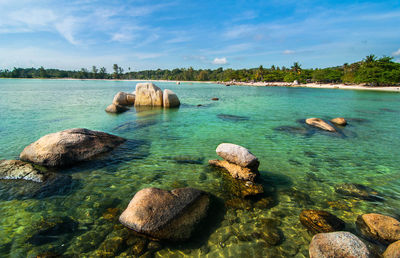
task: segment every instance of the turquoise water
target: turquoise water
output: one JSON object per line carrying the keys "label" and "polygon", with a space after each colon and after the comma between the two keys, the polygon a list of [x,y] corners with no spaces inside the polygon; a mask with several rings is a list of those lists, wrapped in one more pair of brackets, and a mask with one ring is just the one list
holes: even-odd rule
{"label": "turquoise water", "polygon": [[[31,257],[44,253],[68,256],[124,256],[138,249],[135,254],[181,257],[185,256],[196,257],[250,256],[257,257],[307,257],[309,243],[312,236],[300,223],[298,217],[303,208],[324,209],[345,220],[347,229],[354,232],[356,217],[362,213],[377,212],[399,217],[400,169],[400,94],[394,93],[340,90],[272,87],[228,87],[211,84],[191,84],[155,83],[162,89],[168,88],[176,92],[183,105],[177,110],[132,110],[119,115],[109,115],[104,110],[118,91],[133,92],[136,82],[116,81],[21,80],[0,80],[0,159],[17,159],[24,147],[46,134],[70,128],[83,127],[115,134],[131,140],[129,144],[116,152],[110,158],[59,171],[72,177],[73,182],[67,190],[40,197],[18,194],[10,190],[10,182],[2,181],[0,191],[0,256]],[[188,186],[208,191],[220,201],[213,212],[215,214],[189,243],[181,244],[162,243],[153,249],[155,244],[133,236],[117,222],[117,218],[137,191],[147,187],[169,189]],[[267,205],[259,205],[246,201],[242,203],[226,188],[226,180],[219,171],[208,167],[207,160],[216,158],[215,148],[221,142],[231,142],[247,147],[259,158],[262,184],[266,190]],[[358,183],[374,188],[386,201],[372,202],[336,194],[333,187],[341,183]],[[336,135],[304,128],[301,120],[309,117],[332,118],[341,116],[349,119],[349,124]],[[299,133],[290,132],[293,127],[298,128]],[[228,205],[224,208],[223,201],[237,205]],[[212,101],[211,97],[218,97],[220,101]]]}

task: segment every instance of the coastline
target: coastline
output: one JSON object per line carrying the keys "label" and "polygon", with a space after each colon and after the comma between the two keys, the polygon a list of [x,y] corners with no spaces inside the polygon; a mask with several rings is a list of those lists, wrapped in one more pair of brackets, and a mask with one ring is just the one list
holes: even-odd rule
{"label": "coastline", "polygon": [[0,78],[1,79],[14,79],[47,80],[66,80],[89,81],[115,81],[150,82],[161,82],[184,83],[192,83],[215,84],[219,84],[229,86],[242,86],[265,87],[297,87],[306,88],[329,89],[354,90],[380,91],[389,92],[395,92],[400,93],[400,86],[371,87],[362,85],[354,84],[347,85],[343,84],[323,84],[315,83],[299,84],[283,82],[230,82],[208,81],[190,81],[168,80],[152,80],[130,79],[87,79],[65,78]]}

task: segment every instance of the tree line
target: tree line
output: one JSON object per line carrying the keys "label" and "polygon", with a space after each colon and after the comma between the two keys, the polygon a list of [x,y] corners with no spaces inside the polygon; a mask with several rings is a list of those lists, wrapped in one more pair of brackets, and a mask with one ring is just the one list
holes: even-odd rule
{"label": "tree line", "polygon": [[262,65],[257,68],[243,69],[224,69],[221,67],[217,69],[208,69],[178,68],[172,70],[164,69],[137,71],[132,71],[128,67],[128,72],[124,72],[124,69],[116,64],[113,65],[113,71],[109,73],[104,67],[98,68],[94,65],[90,70],[83,68],[78,71],[68,71],[56,69],[34,68],[15,68],[12,70],[0,70],[0,78],[65,78],[88,79],[127,79],[150,80],[168,80],[191,81],[228,81],[257,82],[261,81],[266,82],[292,82],[296,80],[302,83],[310,82],[323,83],[337,83],[360,84],[364,83],[371,86],[377,86],[396,85],[400,84],[400,63],[394,62],[392,57],[385,57],[378,58],[374,55],[370,55],[361,61],[350,64],[345,63],[341,66],[332,67],[320,69],[303,69],[297,61],[290,67],[281,67],[273,65],[269,68],[264,68]]}

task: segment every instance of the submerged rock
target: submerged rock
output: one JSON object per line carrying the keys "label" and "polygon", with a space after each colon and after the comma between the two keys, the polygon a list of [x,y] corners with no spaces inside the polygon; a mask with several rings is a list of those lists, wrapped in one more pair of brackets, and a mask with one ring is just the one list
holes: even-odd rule
{"label": "submerged rock", "polygon": [[180,106],[180,102],[179,99],[176,94],[172,91],[168,89],[165,89],[163,93],[163,104],[164,108],[171,108],[178,107]]}
{"label": "submerged rock", "polygon": [[246,181],[250,181],[254,182],[255,180],[259,175],[258,171],[252,171],[251,169],[234,164],[224,160],[209,160],[209,164],[215,166],[225,168],[230,174],[233,178],[242,180]]}
{"label": "submerged rock", "polygon": [[106,112],[111,113],[116,113],[116,114],[125,112],[126,111],[130,109],[123,106],[114,104],[110,104],[105,110]]}
{"label": "submerged rock", "polygon": [[309,252],[310,258],[326,258],[331,257],[354,258],[370,258],[371,254],[368,249],[366,245],[357,237],[349,232],[339,231],[340,232],[322,233],[316,234],[312,239],[309,248]]}
{"label": "submerged rock", "polygon": [[220,100],[218,99],[220,98],[214,97],[212,98],[211,99],[211,100],[216,101]]}
{"label": "submerged rock", "polygon": [[90,159],[100,154],[110,151],[125,142],[123,138],[113,135],[98,131],[94,131],[82,128],[75,128],[45,135],[35,142],[29,145],[21,152],[20,157],[21,160],[28,161],[41,165],[51,167],[69,166],[78,162]]}
{"label": "submerged rock", "polygon": [[180,164],[203,164],[204,161],[204,157],[197,157],[184,155],[182,156],[172,156],[174,157],[169,156],[163,157],[165,159],[172,160],[177,163]]}
{"label": "submerged rock", "polygon": [[216,148],[216,153],[225,160],[231,163],[238,165],[242,167],[246,167],[251,168],[257,170],[259,165],[259,163],[258,158],[254,155],[247,149],[241,146],[235,144],[229,143],[222,143]]}
{"label": "submerged rock", "polygon": [[323,130],[332,132],[336,132],[336,129],[332,126],[327,123],[323,120],[318,118],[309,118],[304,121],[307,123],[307,124]]}
{"label": "submerged rock", "polygon": [[191,188],[181,188],[168,191],[156,188],[146,188],[136,193],[126,209],[121,215],[119,220],[124,225],[137,232],[154,238],[175,241],[185,240],[189,238],[197,223],[206,216],[209,204],[209,197],[205,192]]}
{"label": "submerged rock", "polygon": [[0,160],[0,179],[10,180],[11,179],[18,179],[27,180],[35,182],[44,182],[46,178],[45,172],[47,172],[45,168],[34,167],[32,164],[18,160]]}
{"label": "submerged rock", "polygon": [[287,133],[285,134],[299,135],[307,137],[311,136],[314,134],[314,130],[310,130],[302,126],[280,126],[273,129],[278,132],[280,132]]}
{"label": "submerged rock", "polygon": [[335,190],[336,192],[347,196],[351,196],[359,198],[370,201],[381,201],[385,200],[382,197],[378,196],[378,192],[371,188],[360,184],[348,183],[345,183],[335,186]]}
{"label": "submerged rock", "polygon": [[400,257],[400,240],[389,245],[386,250],[383,254],[383,258],[396,258]]}
{"label": "submerged rock", "polygon": [[217,117],[225,121],[234,122],[246,121],[249,120],[249,117],[241,116],[226,114],[218,114]]}
{"label": "submerged rock", "polygon": [[345,223],[334,215],[328,212],[320,210],[303,210],[300,215],[300,222],[308,229],[314,234],[321,233],[325,233],[343,230],[345,227]]}
{"label": "submerged rock", "polygon": [[356,221],[357,228],[361,233],[364,237],[378,241],[384,244],[388,244],[400,240],[400,222],[392,217],[374,213],[359,215]]}
{"label": "submerged rock", "polygon": [[343,117],[339,117],[337,118],[331,119],[330,121],[335,124],[338,125],[343,126],[347,125],[347,123],[346,119],[342,118]]}
{"label": "submerged rock", "polygon": [[136,86],[136,93],[135,106],[157,106],[162,107],[163,103],[163,93],[161,89],[152,83],[138,83]]}

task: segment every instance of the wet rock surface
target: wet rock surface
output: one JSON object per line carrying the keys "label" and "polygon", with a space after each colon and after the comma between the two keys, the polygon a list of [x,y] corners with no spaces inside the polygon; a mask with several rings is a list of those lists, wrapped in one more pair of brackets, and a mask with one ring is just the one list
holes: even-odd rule
{"label": "wet rock surface", "polygon": [[164,108],[173,108],[178,107],[180,106],[180,102],[178,96],[172,91],[168,89],[165,89],[163,93],[163,104]]}
{"label": "wet rock surface", "polygon": [[163,239],[173,241],[179,241],[188,239],[194,229],[195,225],[201,221],[206,215],[209,203],[209,198],[207,194],[199,190],[191,188],[181,188],[168,191],[156,188],[146,188],[136,193],[126,209],[121,215],[119,220],[122,224],[139,233],[158,239]]}
{"label": "wet rock surface", "polygon": [[75,128],[45,135],[35,142],[29,145],[21,152],[20,157],[22,161],[29,161],[41,165],[51,167],[58,167],[69,166],[82,161],[88,160],[100,154],[108,152],[125,142],[123,138],[113,135],[98,131],[94,131],[82,128]]}
{"label": "wet rock surface", "polygon": [[400,257],[400,240],[389,245],[383,254],[383,258],[396,258]]}
{"label": "wet rock surface", "polygon": [[309,248],[309,252],[310,258],[325,258],[332,257],[355,258],[370,258],[371,254],[365,244],[357,237],[349,232],[339,231],[340,232],[322,233],[316,234],[312,239]]}
{"label": "wet rock surface", "polygon": [[318,118],[309,118],[305,120],[306,124],[310,125],[323,130],[331,132],[336,132],[336,129],[332,126],[323,120]]}
{"label": "wet rock surface", "polygon": [[361,233],[361,234],[367,238],[386,244],[392,243],[396,241],[400,240],[400,222],[394,218],[389,216],[373,213],[365,214],[358,216],[356,222],[357,228]]}
{"label": "wet rock surface", "polygon": [[345,226],[345,222],[328,212],[320,210],[303,210],[299,217],[302,224],[314,234],[321,233],[325,233],[344,230]]}

